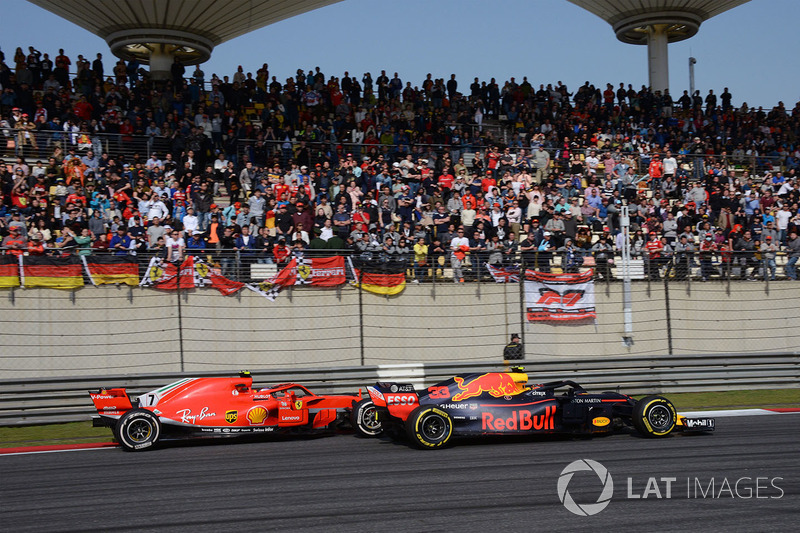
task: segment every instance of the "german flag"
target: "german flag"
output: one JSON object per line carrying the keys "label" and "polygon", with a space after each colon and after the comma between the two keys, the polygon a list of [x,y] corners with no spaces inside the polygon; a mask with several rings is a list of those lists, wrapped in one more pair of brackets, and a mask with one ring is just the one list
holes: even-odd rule
{"label": "german flag", "polygon": [[43,287],[59,289],[76,289],[83,286],[82,265],[78,257],[74,256],[61,257],[43,256],[25,256],[23,262],[22,285],[26,288]]}
{"label": "german flag", "polygon": [[2,255],[0,258],[0,288],[20,287],[19,268],[19,257],[14,255]]}
{"label": "german flag", "polygon": [[387,295],[395,295],[400,293],[404,290],[406,283],[405,274],[406,264],[396,261],[371,263],[371,261],[353,261],[359,265],[353,268],[355,280],[354,285],[359,286],[365,290],[376,294]]}
{"label": "german flag", "polygon": [[136,287],[139,283],[139,268],[135,258],[128,256],[102,255],[91,255],[82,257],[89,278],[94,285],[111,284],[123,284]]}

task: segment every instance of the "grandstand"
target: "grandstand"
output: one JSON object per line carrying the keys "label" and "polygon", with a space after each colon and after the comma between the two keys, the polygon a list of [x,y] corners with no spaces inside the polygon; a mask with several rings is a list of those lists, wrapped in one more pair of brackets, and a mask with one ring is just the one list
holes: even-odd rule
{"label": "grandstand", "polygon": [[[673,97],[623,83],[577,87],[509,79],[502,84],[429,77],[418,86],[382,71],[378,76],[327,75],[318,68],[279,81],[266,64],[256,72],[207,77],[198,68],[187,79],[153,80],[133,62],[120,61],[112,74],[81,56],[75,63],[61,53],[49,57],[30,47],[28,55],[20,48],[0,65],[0,144],[5,160],[0,228],[6,253],[45,254],[102,253],[124,226],[133,238],[127,250],[145,260],[173,246],[235,257],[237,276],[253,280],[274,272],[279,241],[311,254],[333,242],[340,253],[364,253],[362,233],[368,233],[369,250],[383,257],[399,257],[412,264],[441,263],[439,274],[451,279],[451,242],[462,227],[469,242],[469,279],[492,279],[483,265],[504,266],[526,259],[539,265],[543,259],[524,253],[532,246],[557,269],[569,254],[567,240],[575,246],[580,269],[593,264],[602,235],[614,253],[621,247],[619,209],[624,203],[631,209],[634,258],[658,265],[659,275],[673,276],[674,258],[709,251],[715,264],[712,276],[743,275],[736,254],[763,277],[771,268],[754,267],[754,257],[782,264],[799,252],[791,236],[798,225],[797,142],[800,103],[788,111],[782,102],[767,111],[736,102],[727,87],[717,95]],[[260,260],[242,263],[237,239],[246,225]],[[661,250],[645,246],[652,236],[664,237]],[[707,279],[693,258],[690,276]],[[552,233],[552,244],[540,250],[545,232]],[[714,250],[702,250],[710,234]],[[795,278],[793,267],[777,274]]]}

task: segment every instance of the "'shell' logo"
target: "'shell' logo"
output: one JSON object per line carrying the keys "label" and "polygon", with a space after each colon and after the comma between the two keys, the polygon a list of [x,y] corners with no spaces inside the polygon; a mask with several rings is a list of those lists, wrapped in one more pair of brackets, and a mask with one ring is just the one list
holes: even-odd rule
{"label": "'shell' logo", "polygon": [[539,288],[540,297],[536,304],[548,306],[553,305],[562,305],[568,307],[575,306],[581,299],[586,292],[582,290],[566,290],[563,294],[549,288]]}
{"label": "'shell' logo", "polygon": [[464,391],[453,396],[452,401],[459,401],[478,396],[485,392],[494,397],[509,396],[519,394],[524,391],[524,388],[515,382],[510,374],[506,373],[487,373],[473,379],[465,384],[463,378],[457,376],[454,379],[460,390]]}
{"label": "'shell' logo", "polygon": [[252,425],[262,425],[265,421],[268,415],[268,410],[264,407],[259,405],[253,407],[248,411],[246,416],[251,426]]}
{"label": "'shell' logo", "polygon": [[238,418],[238,411],[236,410],[230,410],[225,412],[225,420],[230,424],[232,424],[236,422]]}

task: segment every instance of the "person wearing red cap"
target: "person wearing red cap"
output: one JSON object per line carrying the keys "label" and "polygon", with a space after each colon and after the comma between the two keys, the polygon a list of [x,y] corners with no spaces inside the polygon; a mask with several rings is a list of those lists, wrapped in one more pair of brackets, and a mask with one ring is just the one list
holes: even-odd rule
{"label": "person wearing red cap", "polygon": [[38,147],[34,131],[36,127],[34,123],[30,121],[27,113],[20,114],[20,119],[15,125],[17,132],[17,147],[19,150],[19,154],[24,155],[25,146],[28,145],[34,150],[38,150]]}
{"label": "person wearing red cap", "polygon": [[664,247],[656,232],[649,232],[649,239],[645,246],[646,252],[646,262],[648,274],[650,280],[660,280],[659,268]]}
{"label": "person wearing red cap", "polygon": [[649,180],[651,189],[654,193],[661,190],[661,182],[663,175],[663,166],[659,154],[654,154],[648,167],[649,175]]}
{"label": "person wearing red cap", "polygon": [[292,214],[292,222],[294,227],[297,228],[300,224],[305,229],[310,229],[314,227],[313,214],[302,201],[295,204],[296,212]]}
{"label": "person wearing red cap", "polygon": [[10,255],[21,256],[27,249],[27,244],[20,229],[20,226],[15,225],[9,227],[9,235],[4,238],[1,245],[7,250]]}

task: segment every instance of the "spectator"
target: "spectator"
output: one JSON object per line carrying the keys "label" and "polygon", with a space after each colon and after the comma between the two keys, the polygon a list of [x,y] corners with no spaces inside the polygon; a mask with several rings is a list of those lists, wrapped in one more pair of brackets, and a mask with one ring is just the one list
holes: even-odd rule
{"label": "spectator", "polygon": [[524,348],[521,342],[520,338],[518,334],[512,334],[510,339],[510,343],[504,348],[503,357],[504,360],[520,360],[524,359]]}
{"label": "spectator", "polygon": [[127,232],[127,228],[121,225],[117,230],[117,234],[112,238],[108,247],[114,250],[114,255],[122,256],[127,255],[131,244],[131,239]]}

